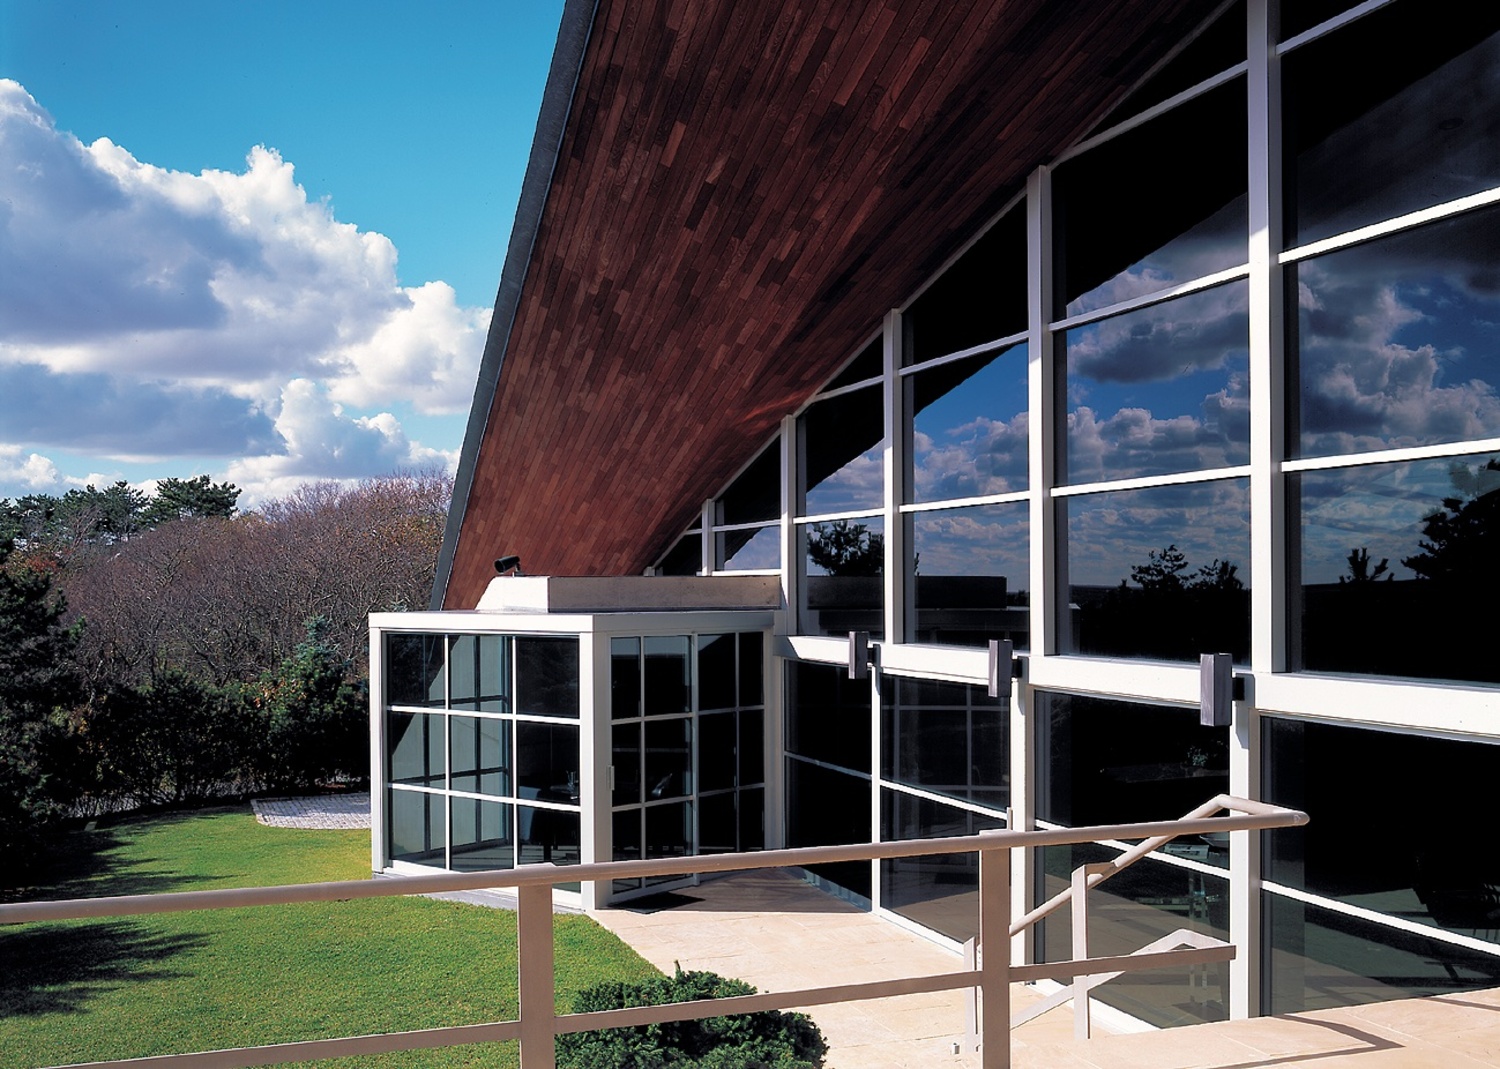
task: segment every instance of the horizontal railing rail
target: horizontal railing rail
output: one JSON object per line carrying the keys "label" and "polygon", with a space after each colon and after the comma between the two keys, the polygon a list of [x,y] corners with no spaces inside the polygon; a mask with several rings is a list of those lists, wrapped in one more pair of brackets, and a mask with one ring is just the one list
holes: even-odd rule
{"label": "horizontal railing rail", "polygon": [[[982,1036],[1009,1036],[1009,983],[1047,978],[1057,980],[1227,959],[1234,947],[1194,948],[1038,964],[1011,965],[1008,937],[1062,904],[1062,894],[1012,925],[1009,920],[1011,850],[1139,838],[1154,849],[1176,836],[1294,826],[1308,821],[1300,811],[1222,795],[1181,820],[1020,831],[996,830],[967,836],[560,866],[545,864],[473,873],[446,873],[363,880],[0,904],[0,925],[107,918],[199,910],[362,899],[508,887],[517,888],[519,1015],[516,1020],[89,1063],[89,1069],[227,1069],[364,1054],[377,1054],[504,1040],[520,1040],[521,1069],[555,1069],[555,1036],[589,1030],[969,988],[980,991],[978,1023],[984,1069],[1008,1067],[1010,1041],[982,1043]],[[556,883],[798,867],[836,862],[978,852],[980,871],[978,965],[949,973],[578,1014],[556,1014],[551,890]],[[981,950],[988,932],[1004,952],[986,955]],[[1221,809],[1230,815],[1210,817],[1201,814]]]}

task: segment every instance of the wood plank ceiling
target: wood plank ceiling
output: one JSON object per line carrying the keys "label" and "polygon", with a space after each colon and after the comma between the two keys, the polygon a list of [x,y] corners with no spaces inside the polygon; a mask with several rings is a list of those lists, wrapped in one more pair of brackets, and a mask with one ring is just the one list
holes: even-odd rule
{"label": "wood plank ceiling", "polygon": [[1075,140],[1212,8],[1200,0],[819,0],[783,5],[727,0],[600,0],[581,65],[580,77],[509,337],[490,337],[504,351],[443,602],[449,609],[474,606],[501,553],[519,553],[529,574],[637,574],[658,556],[791,412],[877,330],[884,311],[899,304],[1020,188],[1029,172]]}

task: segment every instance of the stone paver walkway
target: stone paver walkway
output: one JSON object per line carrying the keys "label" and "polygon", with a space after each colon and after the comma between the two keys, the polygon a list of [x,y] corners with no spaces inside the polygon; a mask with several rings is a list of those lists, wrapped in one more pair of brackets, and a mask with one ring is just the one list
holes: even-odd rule
{"label": "stone paver walkway", "polygon": [[370,810],[371,797],[368,791],[348,794],[274,799],[253,799],[251,805],[257,820],[266,826],[308,829],[369,829],[371,825]]}
{"label": "stone paver walkway", "polygon": [[[707,970],[749,982],[762,991],[772,992],[946,972],[962,967],[958,956],[926,939],[836,899],[782,871],[754,871],[713,880],[653,900],[678,904],[649,912],[622,907],[592,914],[659,969]],[[964,1041],[966,992],[952,991],[808,1008],[830,1044],[827,1069],[977,1069],[979,1055],[953,1049]],[[1016,1048],[1032,1042],[1059,1043],[1072,1035],[1071,1014],[1051,1012],[1015,1031]],[[1024,985],[1013,985],[1013,1005],[1018,1008],[1040,997]]]}

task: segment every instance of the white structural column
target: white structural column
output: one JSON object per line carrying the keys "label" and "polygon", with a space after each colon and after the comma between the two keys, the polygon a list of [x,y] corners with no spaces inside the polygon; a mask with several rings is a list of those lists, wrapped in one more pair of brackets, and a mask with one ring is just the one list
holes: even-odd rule
{"label": "white structural column", "polygon": [[[1028,684],[1037,664],[1058,651],[1058,623],[1067,601],[1065,569],[1059,569],[1057,516],[1050,493],[1056,477],[1056,376],[1049,324],[1053,307],[1051,199],[1050,171],[1043,166],[1029,176],[1024,208],[1027,214],[1028,364],[1029,459],[1028,464],[1030,553],[1029,562],[1029,653],[1027,679],[1014,688],[1010,720],[1010,805],[1013,830],[1029,830],[1035,826],[1036,804],[1035,748],[1037,744],[1034,689]],[[1031,851],[1016,851],[1012,867],[1012,907],[1014,915],[1023,915],[1030,907],[1035,885],[1036,859]],[[1019,961],[1031,961],[1031,938],[1020,933],[1013,948]]]}
{"label": "white structural column", "polygon": [[900,509],[905,490],[910,434],[903,412],[904,384],[899,372],[903,362],[903,326],[901,312],[892,309],[885,317],[883,327],[883,370],[882,389],[884,429],[886,444],[883,457],[885,546],[884,575],[885,598],[884,619],[885,641],[895,643],[908,641],[908,604],[914,581],[908,562],[906,523]]}
{"label": "white structural column", "polygon": [[[580,748],[581,862],[613,860],[613,840],[612,803],[614,779],[611,738],[612,699],[611,676],[611,635],[596,633],[580,634],[580,677],[579,684],[581,723]],[[586,910],[603,908],[610,894],[609,881],[588,881],[581,884],[581,899]]]}
{"label": "white structural column", "polygon": [[386,782],[386,753],[387,741],[383,675],[384,659],[383,633],[372,625],[369,629],[369,675],[371,822],[371,856],[372,872],[381,872],[388,866],[386,829],[388,817]]}
{"label": "white structural column", "polygon": [[780,437],[781,506],[781,577],[786,634],[800,633],[800,568],[797,530],[793,518],[797,511],[798,461],[800,447],[796,415],[789,415],[782,418]]}
{"label": "white structural column", "polygon": [[1050,493],[1056,477],[1056,378],[1049,325],[1053,309],[1051,188],[1049,168],[1041,167],[1029,176],[1026,197],[1028,264],[1028,390],[1029,436],[1028,484],[1030,491],[1030,643],[1032,658],[1059,652],[1059,619],[1067,598],[1067,575],[1057,548],[1058,527]]}
{"label": "white structural column", "polygon": [[[1279,85],[1272,0],[1250,0],[1247,43],[1248,72],[1249,360],[1251,408],[1251,565],[1252,599],[1251,662],[1255,674],[1267,676],[1286,669],[1287,613],[1286,499],[1281,464],[1285,447],[1286,390],[1281,269],[1276,259],[1282,243]],[[1237,1019],[1260,1013],[1261,956],[1260,832],[1237,831],[1230,836],[1230,937],[1241,951],[1231,964],[1230,1016]],[[1253,690],[1235,707],[1230,750],[1230,793],[1245,798],[1260,798],[1259,715]]]}

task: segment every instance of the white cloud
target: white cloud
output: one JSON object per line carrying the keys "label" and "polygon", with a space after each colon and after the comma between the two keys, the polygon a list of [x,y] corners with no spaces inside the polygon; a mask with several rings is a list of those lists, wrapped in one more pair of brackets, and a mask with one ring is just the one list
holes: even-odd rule
{"label": "white cloud", "polygon": [[335,399],[360,406],[379,405],[394,397],[409,398],[419,411],[430,413],[465,413],[472,399],[477,370],[476,345],[481,348],[492,310],[459,307],[452,287],[441,281],[406,290],[411,307],[388,318],[369,339],[344,347],[334,355],[339,375],[331,381],[331,392]]}
{"label": "white cloud", "polygon": [[19,493],[51,493],[63,485],[63,479],[55,463],[50,459],[35,452],[27,453],[17,445],[0,445],[0,487],[16,486],[21,488]]}
{"label": "white cloud", "polygon": [[[309,201],[290,164],[269,147],[252,148],[243,172],[208,170],[196,175],[152,166],[104,137],[87,146],[65,131],[14,81],[0,80],[0,424],[27,449],[53,447],[117,458],[244,457],[235,471],[254,469],[266,478],[331,477],[381,459],[442,458],[442,454],[409,441],[390,412],[398,402],[426,416],[462,413],[470,402],[490,311],[458,306],[452,288],[441,282],[403,288],[396,277],[397,251],[388,238],[337,220],[326,202]],[[321,397],[322,419],[308,418],[307,390]],[[329,405],[340,404],[378,415],[359,415]]]}
{"label": "white cloud", "polygon": [[394,416],[386,412],[364,418],[347,415],[342,407],[329,399],[324,388],[311,380],[295,379],[283,389],[280,408],[273,425],[287,448],[284,453],[250,457],[230,463],[226,477],[244,491],[243,505],[252,507],[261,500],[284,495],[308,480],[320,479],[349,482],[398,470],[442,468],[450,470],[457,464],[457,452],[431,449],[409,439]]}

